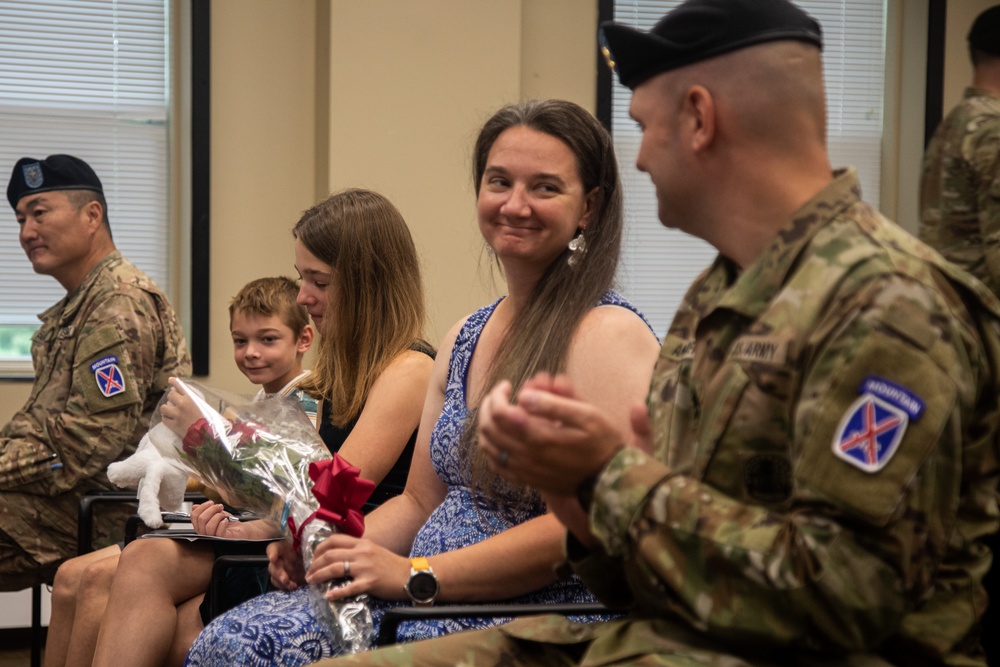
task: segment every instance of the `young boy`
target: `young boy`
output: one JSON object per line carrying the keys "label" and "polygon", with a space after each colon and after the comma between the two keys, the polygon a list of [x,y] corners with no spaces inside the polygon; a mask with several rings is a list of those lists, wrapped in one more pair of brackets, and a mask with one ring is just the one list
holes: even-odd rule
{"label": "young boy", "polygon": [[[313,343],[314,335],[306,310],[296,302],[299,286],[287,277],[269,277],[251,281],[234,296],[229,307],[230,325],[236,365],[251,382],[261,386],[256,398],[271,394],[296,397],[315,426],[318,401],[295,387],[309,372],[302,369],[303,357]],[[46,644],[45,667],[78,664],[90,664],[121,551],[121,545],[113,545],[98,551],[73,558],[60,565],[52,590],[52,609]],[[207,502],[209,514],[221,513],[222,507]]]}
{"label": "young boy", "polygon": [[296,397],[315,426],[318,401],[295,387],[310,372],[302,369],[302,358],[311,346],[314,335],[306,310],[296,302],[298,287],[290,278],[259,278],[245,285],[229,304],[230,326],[236,365],[250,381],[261,386],[256,398],[271,394]]}

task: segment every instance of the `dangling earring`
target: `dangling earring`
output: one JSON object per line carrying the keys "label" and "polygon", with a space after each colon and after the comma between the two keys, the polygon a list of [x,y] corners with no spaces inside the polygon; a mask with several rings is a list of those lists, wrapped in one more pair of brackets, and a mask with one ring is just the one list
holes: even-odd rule
{"label": "dangling earring", "polygon": [[568,266],[575,267],[580,261],[586,253],[587,247],[583,229],[581,229],[577,235],[569,242],[568,247],[570,251],[570,255],[567,260]]}

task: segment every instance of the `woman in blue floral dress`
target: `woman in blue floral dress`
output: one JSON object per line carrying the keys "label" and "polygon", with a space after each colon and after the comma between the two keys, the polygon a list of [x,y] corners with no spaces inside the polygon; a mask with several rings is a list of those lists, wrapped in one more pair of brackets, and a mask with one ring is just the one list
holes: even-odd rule
{"label": "woman in blue floral dress", "polygon": [[[642,401],[660,344],[638,312],[611,289],[617,267],[623,221],[621,188],[610,136],[588,112],[569,102],[552,100],[505,106],[484,125],[475,144],[474,169],[479,227],[507,282],[508,294],[456,324],[444,339],[434,366],[406,491],[368,515],[363,539],[334,534],[318,547],[307,574],[287,542],[272,548],[272,582],[282,590],[253,599],[211,622],[193,646],[187,664],[200,667],[230,665],[304,665],[342,651],[333,630],[315,619],[307,584],[339,579],[345,583],[328,594],[332,599],[368,594],[376,626],[387,607],[414,604],[421,596],[436,604],[492,601],[557,603],[594,600],[577,579],[559,580],[556,570],[564,559],[564,529],[532,490],[511,486],[492,473],[475,443],[476,408],[482,396],[500,379],[510,379],[516,388],[538,371],[566,372],[580,395],[618,416],[620,430],[627,433],[629,406]],[[499,623],[501,618],[410,622],[399,629],[404,642]],[[416,571],[427,586],[410,596],[408,584]]]}

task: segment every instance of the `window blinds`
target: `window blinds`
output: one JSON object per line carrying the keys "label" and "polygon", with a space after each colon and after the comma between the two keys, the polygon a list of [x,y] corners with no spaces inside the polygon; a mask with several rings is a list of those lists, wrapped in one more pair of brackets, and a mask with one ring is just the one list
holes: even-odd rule
{"label": "window blinds", "polygon": [[[69,153],[87,160],[104,184],[111,227],[118,249],[166,291],[170,286],[170,239],[168,217],[169,2],[165,0],[31,0],[0,0],[0,170],[5,185],[16,160],[24,156],[43,158],[54,153]],[[38,327],[37,314],[65,295],[56,280],[34,274],[18,243],[18,226],[9,206],[0,228],[0,332],[6,327]]]}

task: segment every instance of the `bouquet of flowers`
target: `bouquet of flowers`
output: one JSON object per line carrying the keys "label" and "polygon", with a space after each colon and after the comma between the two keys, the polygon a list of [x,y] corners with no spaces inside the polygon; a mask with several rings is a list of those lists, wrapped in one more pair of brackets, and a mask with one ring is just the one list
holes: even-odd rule
{"label": "bouquet of flowers", "polygon": [[[252,512],[284,533],[290,533],[307,569],[316,546],[335,531],[359,536],[364,532],[361,508],[375,487],[373,483],[358,476],[359,471],[334,453],[332,457],[296,399],[277,396],[254,400],[185,381],[177,383],[172,391],[180,391],[189,397],[201,415],[174,444],[171,455],[193,477],[216,490],[226,504]],[[328,621],[346,653],[369,649],[374,641],[374,628],[366,596],[329,602],[323,595],[338,582],[311,586],[317,616]],[[162,419],[160,409],[168,397],[164,397],[153,416],[153,427]]]}

